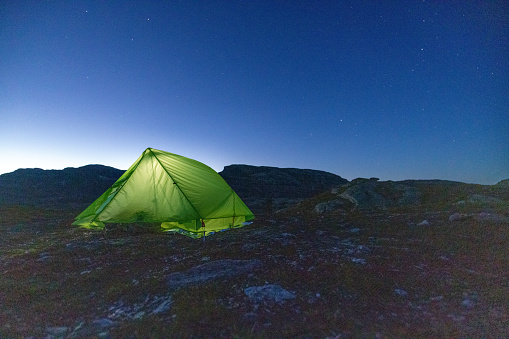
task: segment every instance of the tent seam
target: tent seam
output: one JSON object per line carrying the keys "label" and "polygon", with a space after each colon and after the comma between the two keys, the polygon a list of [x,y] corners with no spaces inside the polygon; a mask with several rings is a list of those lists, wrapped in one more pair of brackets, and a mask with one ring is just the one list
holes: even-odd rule
{"label": "tent seam", "polygon": [[178,183],[174,180],[173,176],[169,173],[165,167],[158,158],[151,148],[149,148],[149,150],[157,161],[161,166],[165,172],[170,178],[177,187],[178,189],[182,194],[193,209],[202,221],[203,221],[203,217],[201,215],[196,209],[195,207],[188,198],[187,196],[180,187]]}

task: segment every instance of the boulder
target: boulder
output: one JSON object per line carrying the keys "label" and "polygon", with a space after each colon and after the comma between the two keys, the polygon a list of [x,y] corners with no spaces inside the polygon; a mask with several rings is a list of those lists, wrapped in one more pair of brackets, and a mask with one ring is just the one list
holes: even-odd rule
{"label": "boulder", "polygon": [[396,183],[391,181],[379,182],[377,178],[365,179],[359,178],[346,185],[346,190],[339,195],[340,198],[351,201],[357,208],[364,209],[385,209],[393,207],[415,205],[421,203],[420,194],[416,187],[400,183]]}
{"label": "boulder", "polygon": [[334,199],[336,200],[332,200],[324,202],[319,203],[315,206],[314,211],[319,214],[324,213],[331,212],[335,210],[337,210],[344,206],[344,200],[342,199]]}
{"label": "boulder", "polygon": [[472,214],[460,213],[454,213],[449,217],[449,221],[456,221],[465,220],[471,218],[472,218]]}

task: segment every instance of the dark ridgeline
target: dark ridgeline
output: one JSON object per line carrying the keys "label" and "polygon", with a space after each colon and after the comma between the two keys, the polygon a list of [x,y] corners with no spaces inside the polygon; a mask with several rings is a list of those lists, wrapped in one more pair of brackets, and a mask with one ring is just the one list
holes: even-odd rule
{"label": "dark ridgeline", "polygon": [[[337,175],[319,170],[242,165],[229,165],[219,173],[246,204],[257,216],[269,215],[277,211],[294,205],[332,189],[341,187],[337,192],[337,198],[355,200],[357,208],[366,209],[382,209],[401,206],[433,206],[437,204],[450,205],[459,201],[476,201],[494,199],[505,201],[509,200],[509,179],[504,180],[495,185],[482,185],[440,180],[379,181],[375,178],[367,179],[360,178],[349,181]],[[63,209],[69,208],[82,209],[86,207],[107,190],[125,171],[101,165],[88,165],[77,168],[68,168],[61,170],[19,169],[13,172],[0,175],[0,206],[17,205]]]}
{"label": "dark ridgeline", "polygon": [[89,165],[77,168],[66,168],[62,170],[20,169],[13,172],[0,175],[0,205],[22,205],[44,207],[64,208],[88,204],[92,202],[103,193],[125,172],[111,167],[100,165]]}
{"label": "dark ridgeline", "polygon": [[[125,171],[101,165],[88,165],[78,168],[68,168],[61,170],[19,169],[13,172],[0,175],[0,205],[22,205],[64,208],[90,204],[109,188]],[[343,185],[349,181],[336,175],[321,171],[290,168],[262,167],[243,165],[229,165],[220,174],[225,180],[255,213],[263,212],[267,209],[286,207],[291,204],[313,196],[331,188]]]}

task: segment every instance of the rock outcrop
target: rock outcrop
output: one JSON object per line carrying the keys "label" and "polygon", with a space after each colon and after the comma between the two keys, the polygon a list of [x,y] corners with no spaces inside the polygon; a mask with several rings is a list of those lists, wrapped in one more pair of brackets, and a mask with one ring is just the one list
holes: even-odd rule
{"label": "rock outcrop", "polygon": [[505,187],[509,188],[509,179],[504,179],[506,180],[502,180],[496,184],[498,186]]}
{"label": "rock outcrop", "polygon": [[171,274],[166,277],[166,281],[170,290],[176,290],[181,288],[200,284],[221,278],[227,278],[244,273],[248,273],[261,266],[261,262],[257,259],[249,260],[241,260],[225,259],[223,260],[213,261],[192,268],[184,272],[176,272]]}
{"label": "rock outcrop", "polygon": [[383,209],[401,206],[415,205],[420,203],[420,194],[417,188],[403,183],[389,181],[381,182],[376,178],[366,179],[359,178],[346,185],[346,189],[338,197],[350,201],[358,208],[363,209]]}
{"label": "rock outcrop", "polygon": [[314,206],[314,211],[321,214],[339,209],[348,209],[347,201],[355,208],[362,210],[386,210],[391,208],[423,206],[440,206],[444,209],[452,208],[458,210],[476,208],[490,213],[494,210],[505,214],[509,213],[509,190],[504,186],[503,182],[495,185],[480,185],[449,181],[433,180],[380,181],[376,178],[358,178],[336,189],[332,189],[328,200],[320,202]]}
{"label": "rock outcrop", "polygon": [[294,293],[290,292],[278,285],[270,284],[265,285],[248,287],[244,289],[244,292],[249,299],[255,303],[260,303],[266,301],[272,301],[278,303],[282,303],[286,300],[293,299],[296,297]]}
{"label": "rock outcrop", "polygon": [[219,173],[235,191],[244,202],[252,209],[255,214],[260,213],[270,213],[289,206],[328,190],[345,184],[349,181],[335,174],[322,171],[305,169],[268,167],[263,166],[235,165],[225,166],[223,171]]}

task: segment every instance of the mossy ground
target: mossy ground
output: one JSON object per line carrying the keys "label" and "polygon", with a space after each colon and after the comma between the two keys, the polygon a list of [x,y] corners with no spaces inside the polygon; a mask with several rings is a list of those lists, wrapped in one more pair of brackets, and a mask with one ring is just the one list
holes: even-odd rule
{"label": "mossy ground", "polygon": [[[320,216],[313,214],[312,204],[303,206],[300,214],[260,217],[250,226],[213,235],[204,242],[179,235],[162,234],[151,231],[137,233],[89,231],[69,226],[76,212],[13,207],[0,209],[0,337],[45,337],[47,327],[66,326],[71,330],[80,324],[110,317],[116,305],[141,305],[146,299],[171,295],[164,276],[210,261],[224,259],[260,259],[263,266],[251,273],[214,281],[171,292],[172,304],[166,312],[113,318],[116,325],[108,329],[111,337],[125,338],[172,337],[432,337],[506,337],[509,332],[509,240],[509,224],[467,219],[450,223],[448,212],[441,209],[435,212],[401,211],[394,213],[341,212]],[[297,296],[280,304],[271,301],[255,304],[244,293],[244,288],[268,283],[280,285]],[[424,218],[431,223],[427,226],[417,226]]]}

